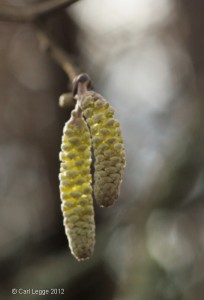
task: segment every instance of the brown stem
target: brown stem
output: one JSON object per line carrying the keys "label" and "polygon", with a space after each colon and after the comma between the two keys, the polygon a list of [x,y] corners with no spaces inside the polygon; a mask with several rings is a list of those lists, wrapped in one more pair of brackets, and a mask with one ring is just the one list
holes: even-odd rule
{"label": "brown stem", "polygon": [[79,122],[80,119],[81,121],[82,117],[82,110],[79,104],[77,102],[75,108],[72,112],[71,115],[69,122],[73,124],[78,124]]}
{"label": "brown stem", "polygon": [[42,21],[39,21],[35,23],[35,24],[37,28],[39,40],[41,45],[45,51],[47,51],[54,61],[64,70],[68,77],[71,82],[76,77],[77,73],[78,75],[77,68],[74,66],[72,57],[63,49],[60,47],[52,37],[48,31],[45,25]]}
{"label": "brown stem", "polygon": [[57,11],[65,8],[78,1],[80,0],[46,0],[48,1],[35,3],[21,7],[16,6],[12,5],[0,4],[0,20],[12,21],[17,22],[26,22],[33,21],[43,16],[51,14]]}

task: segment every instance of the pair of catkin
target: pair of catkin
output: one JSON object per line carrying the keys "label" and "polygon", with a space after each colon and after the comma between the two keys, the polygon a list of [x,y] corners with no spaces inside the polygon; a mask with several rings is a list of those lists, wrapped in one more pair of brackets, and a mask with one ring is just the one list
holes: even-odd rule
{"label": "pair of catkin", "polygon": [[[120,128],[119,123],[114,116],[114,110],[102,96],[85,88],[82,93],[76,95],[77,104],[74,110],[72,111],[70,120],[64,126],[60,156],[61,163],[59,179],[60,179],[60,194],[62,202],[61,206],[64,219],[65,232],[68,238],[70,248],[72,253],[77,260],[84,260],[89,258],[93,252],[95,241],[95,227],[92,193],[97,203],[103,207],[108,207],[112,205],[118,197],[122,174],[125,164],[125,155],[123,141]],[[93,177],[91,173],[91,164],[93,164]],[[91,161],[94,154],[94,163]]]}

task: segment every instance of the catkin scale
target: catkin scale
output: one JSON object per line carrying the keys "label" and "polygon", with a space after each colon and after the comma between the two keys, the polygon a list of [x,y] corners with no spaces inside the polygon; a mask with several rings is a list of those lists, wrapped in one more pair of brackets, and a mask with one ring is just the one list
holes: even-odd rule
{"label": "catkin scale", "polygon": [[95,242],[95,228],[93,204],[92,196],[90,167],[91,161],[91,146],[90,133],[87,125],[80,113],[77,113],[78,107],[73,112],[70,119],[64,126],[60,156],[61,161],[59,178],[60,182],[60,194],[62,202],[61,208],[63,214],[65,231],[68,238],[70,250],[77,260],[82,260],[87,259],[92,255]]}
{"label": "catkin scale", "polygon": [[94,196],[98,204],[103,207],[108,207],[112,205],[118,197],[120,187],[122,172],[125,166],[125,155],[124,146],[119,123],[114,116],[114,110],[102,96],[92,91],[85,91],[84,93],[80,98],[80,105],[87,123],[88,123],[90,129],[92,140],[92,146],[95,158],[94,167],[94,185],[93,183]]}

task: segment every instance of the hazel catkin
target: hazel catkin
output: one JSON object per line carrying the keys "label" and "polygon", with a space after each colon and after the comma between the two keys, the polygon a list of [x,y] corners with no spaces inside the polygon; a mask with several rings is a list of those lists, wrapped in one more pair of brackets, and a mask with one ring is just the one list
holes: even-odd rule
{"label": "hazel catkin", "polygon": [[80,101],[80,105],[87,123],[88,123],[90,129],[92,140],[92,146],[95,158],[94,167],[94,182],[93,186],[95,199],[98,204],[103,207],[108,207],[112,205],[118,197],[120,187],[122,172],[125,165],[125,155],[124,146],[119,123],[114,116],[114,110],[102,96],[92,91],[85,91],[83,95],[81,95]]}
{"label": "hazel catkin", "polygon": [[93,204],[91,193],[91,176],[90,172],[91,156],[91,152],[90,150],[91,146],[90,133],[86,123],[83,119],[80,113],[78,113],[79,107],[77,107],[72,113],[70,120],[65,124],[63,132],[60,156],[61,161],[59,178],[60,182],[60,194],[62,202],[61,207],[64,219],[64,225],[66,234],[68,238],[70,250],[77,260],[81,260],[88,259],[92,254],[95,242],[95,228]]}

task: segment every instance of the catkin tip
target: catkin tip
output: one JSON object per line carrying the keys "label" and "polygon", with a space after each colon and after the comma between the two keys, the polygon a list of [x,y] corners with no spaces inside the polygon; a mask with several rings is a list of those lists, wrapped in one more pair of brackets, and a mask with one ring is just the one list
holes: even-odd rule
{"label": "catkin tip", "polygon": [[93,251],[83,251],[83,252],[76,254],[77,253],[72,253],[73,255],[76,259],[76,260],[80,262],[89,260],[92,256],[93,255]]}

